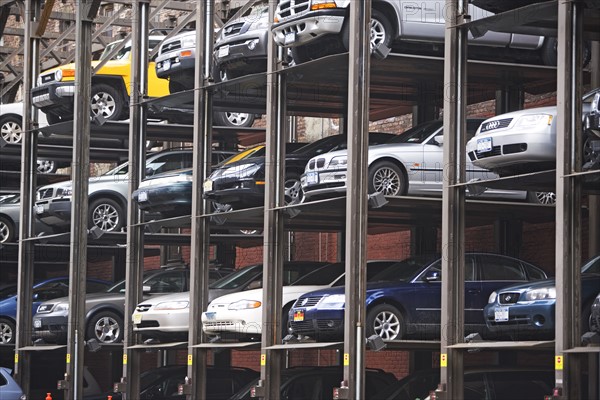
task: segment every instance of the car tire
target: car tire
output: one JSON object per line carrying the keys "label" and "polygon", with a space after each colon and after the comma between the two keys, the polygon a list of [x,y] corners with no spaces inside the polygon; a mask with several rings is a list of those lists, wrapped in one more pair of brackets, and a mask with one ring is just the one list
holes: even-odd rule
{"label": "car tire", "polygon": [[585,135],[584,137],[582,158],[583,170],[594,169],[598,168],[600,165],[600,153],[592,148],[592,140],[599,140],[595,136]]}
{"label": "car tire", "polygon": [[57,172],[58,166],[56,162],[52,160],[43,159],[37,161],[37,172],[39,173],[43,173],[48,174]]}
{"label": "car tire", "polygon": [[545,192],[527,191],[527,199],[529,203],[547,205],[556,205],[556,192]]}
{"label": "car tire", "polygon": [[311,54],[309,50],[311,50],[306,46],[297,46],[291,48],[291,56],[295,63],[296,64],[300,64],[311,60],[314,58],[309,54]]}
{"label": "car tire", "polygon": [[94,339],[103,344],[118,343],[123,340],[124,328],[123,318],[112,311],[102,311],[90,318],[87,329],[87,340]]}
{"label": "car tire", "polygon": [[369,168],[368,189],[370,194],[377,192],[381,192],[384,196],[400,196],[406,194],[408,188],[407,185],[405,175],[397,165],[390,161],[380,161],[375,163]]}
{"label": "car tire", "polygon": [[4,345],[11,344],[15,344],[16,334],[16,326],[14,322],[8,319],[4,318],[0,318],[0,344]]}
{"label": "car tire", "polygon": [[[557,66],[558,56],[557,50],[558,44],[558,39],[550,37],[545,39],[540,51],[540,57],[544,65],[553,66]],[[582,68],[586,67],[589,63],[591,59],[591,47],[590,43],[586,41],[583,47],[583,53]]]}
{"label": "car tire", "polygon": [[251,127],[253,124],[255,119],[254,114],[234,112],[215,112],[213,116],[213,121],[215,126],[235,127],[240,128],[247,127]]}
{"label": "car tire", "polygon": [[3,140],[7,143],[11,144],[20,143],[22,139],[22,120],[14,115],[6,115],[0,119],[0,134]]}
{"label": "car tire", "polygon": [[112,199],[106,198],[100,198],[91,202],[89,206],[89,216],[88,225],[90,228],[96,226],[106,232],[119,232],[125,223],[125,213],[123,208],[119,203]]}
{"label": "car tire", "polygon": [[[383,44],[385,46],[389,48],[393,40],[393,33],[394,31],[392,25],[386,16],[381,12],[375,9],[372,10],[370,29],[370,49],[372,54],[376,47]],[[345,23],[342,33],[342,39],[344,47],[348,52],[349,48],[349,23]]]}
{"label": "car tire", "polygon": [[366,332],[368,337],[375,334],[379,336],[384,340],[398,340],[402,339],[405,333],[404,319],[400,311],[395,307],[389,304],[378,304],[367,312],[366,323]]}
{"label": "car tire", "polygon": [[[229,204],[220,203],[216,202],[212,202],[213,212],[216,213],[224,213],[228,212],[233,211],[233,207]],[[233,229],[228,232],[232,234],[255,235],[260,235],[262,232],[262,230],[250,229]]]}
{"label": "car tire", "polygon": [[300,181],[300,174],[296,173],[287,173],[284,184],[284,202],[286,206],[289,205],[299,204],[304,202],[304,195],[302,187]]}
{"label": "car tire", "polygon": [[284,338],[288,333],[289,316],[289,312],[294,302],[292,302],[283,307],[282,314],[281,322],[282,334],[282,338]]}
{"label": "car tire", "polygon": [[179,92],[187,90],[186,89],[186,87],[182,83],[177,80],[171,78],[170,80],[169,78],[169,93],[171,94]]}
{"label": "car tire", "polygon": [[92,112],[92,117],[95,117],[100,114],[106,120],[118,120],[122,119],[122,116],[125,106],[123,97],[119,91],[110,85],[100,83],[102,84],[93,84],[91,90],[91,97],[90,104]]}
{"label": "car tire", "polygon": [[52,113],[46,113],[46,119],[48,124],[51,125],[57,124],[67,120],[68,119],[63,120],[60,116]]}
{"label": "car tire", "polygon": [[3,216],[0,216],[0,243],[6,243],[14,241],[15,237],[15,227],[12,221],[7,218]]}

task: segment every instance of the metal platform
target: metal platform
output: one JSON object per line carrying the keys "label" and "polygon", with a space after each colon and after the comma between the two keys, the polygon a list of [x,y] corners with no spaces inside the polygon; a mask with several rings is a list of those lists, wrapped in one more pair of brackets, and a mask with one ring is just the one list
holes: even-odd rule
{"label": "metal platform", "polygon": [[503,341],[493,342],[481,341],[477,342],[461,343],[449,346],[447,348],[459,349],[468,351],[479,350],[505,350],[509,349],[528,350],[554,350],[555,345],[555,341]]}

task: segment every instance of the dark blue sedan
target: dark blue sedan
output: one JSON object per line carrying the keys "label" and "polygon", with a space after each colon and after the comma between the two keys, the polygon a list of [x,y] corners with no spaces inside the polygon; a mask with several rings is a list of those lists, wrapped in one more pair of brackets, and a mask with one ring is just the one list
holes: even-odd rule
{"label": "dark blue sedan", "polygon": [[[366,297],[367,301],[366,336],[377,334],[385,340],[396,340],[410,337],[420,339],[440,337],[441,285],[441,273],[442,263],[439,256],[422,256],[407,259],[398,263],[375,276],[367,286]],[[480,253],[466,253],[465,258],[465,332],[484,332],[485,324],[482,312],[489,296],[493,291],[512,283],[543,279],[547,278],[545,272],[539,268],[526,262],[503,255]],[[290,311],[290,333],[309,336],[319,340],[339,339],[343,337],[344,309],[345,297],[343,286],[306,293],[299,298]]]}
{"label": "dark blue sedan", "polygon": [[[555,314],[556,292],[554,278],[533,283],[509,286],[491,294],[487,305],[484,310],[484,315],[488,329],[496,336],[506,336],[514,340],[527,339],[550,339],[554,337],[555,331]],[[592,305],[600,287],[600,254],[589,261],[582,267],[581,298],[582,312],[581,316],[582,326],[582,333],[588,331],[588,325]]]}
{"label": "dark blue sedan", "polygon": [[[14,344],[16,337],[17,289],[17,284],[6,286],[0,290],[0,344]],[[69,277],[59,277],[45,280],[34,285],[33,290],[33,305],[32,309],[34,313],[40,304],[45,301],[60,297],[68,296],[69,290]],[[95,279],[87,279],[87,292],[92,293],[106,291],[112,284],[106,281]]]}

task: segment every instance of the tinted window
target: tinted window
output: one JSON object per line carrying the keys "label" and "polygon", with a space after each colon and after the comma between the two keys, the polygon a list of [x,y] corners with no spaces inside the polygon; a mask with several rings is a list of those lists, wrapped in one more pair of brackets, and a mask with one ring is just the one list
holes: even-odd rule
{"label": "tinted window", "polygon": [[8,384],[8,382],[4,376],[0,374],[0,386],[4,386]]}
{"label": "tinted window", "polygon": [[423,266],[428,265],[436,257],[420,256],[418,257],[412,257],[396,263],[373,277],[371,281],[407,281],[412,279],[422,270]]}
{"label": "tinted window", "polygon": [[53,299],[55,298],[68,296],[69,290],[68,281],[54,281],[52,282],[46,283],[34,289],[34,295],[37,301],[43,301]]}
{"label": "tinted window", "polygon": [[582,268],[582,273],[600,273],[600,256],[597,257],[587,262]]}
{"label": "tinted window", "polygon": [[150,286],[150,293],[168,293],[181,292],[186,290],[186,284],[185,279],[182,273],[178,271],[172,271],[174,272],[169,272],[158,275],[144,282],[144,286]]}
{"label": "tinted window", "polygon": [[498,281],[517,280],[528,280],[521,265],[517,260],[503,257],[496,257],[488,255],[480,255],[482,280],[489,281],[500,280]]}
{"label": "tinted window", "polygon": [[258,273],[262,273],[262,266],[252,266],[246,267],[235,272],[213,283],[209,288],[220,289],[233,289],[241,286],[254,277]]}
{"label": "tinted window", "polygon": [[90,281],[87,282],[86,291],[89,293],[94,293],[106,291],[108,287],[106,284],[98,282]]}
{"label": "tinted window", "polygon": [[15,285],[11,285],[0,290],[0,300],[13,296],[17,294],[17,286]]}
{"label": "tinted window", "polygon": [[536,280],[545,279],[548,277],[547,276],[544,271],[541,270],[531,265],[527,264],[523,264],[524,268],[525,268],[530,280]]}
{"label": "tinted window", "polygon": [[443,123],[440,119],[439,121],[433,121],[421,124],[408,130],[389,141],[389,143],[424,143],[430,136],[438,131],[442,127]]}
{"label": "tinted window", "polygon": [[328,265],[311,272],[294,282],[293,285],[325,285],[330,283],[339,277],[345,270],[345,265],[342,263],[336,263],[334,264]]}
{"label": "tinted window", "polygon": [[192,167],[193,161],[193,152],[175,152],[173,153],[168,153],[160,156],[150,162],[146,164],[147,169],[151,169],[153,172],[148,175],[156,174],[186,168]]}
{"label": "tinted window", "polygon": [[323,265],[322,263],[295,263],[293,264],[288,264],[284,265],[283,282],[283,286],[289,285],[310,272]]}
{"label": "tinted window", "polygon": [[346,142],[346,135],[333,135],[316,141],[312,143],[306,145],[292,152],[295,154],[305,154],[314,156],[320,154],[327,152],[339,145]]}

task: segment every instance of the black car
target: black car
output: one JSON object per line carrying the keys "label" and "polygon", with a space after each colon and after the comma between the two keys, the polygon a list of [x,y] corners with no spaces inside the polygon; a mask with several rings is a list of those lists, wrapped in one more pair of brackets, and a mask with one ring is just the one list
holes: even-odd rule
{"label": "black car", "polygon": [[[179,365],[181,366],[166,366],[146,371],[140,375],[140,395],[136,399],[143,400],[149,399],[156,400],[166,399],[175,400],[179,399],[184,400],[187,396],[178,394],[178,385],[183,384],[187,373],[187,366]],[[223,400],[228,399],[244,386],[258,379],[259,373],[251,369],[230,367],[231,368],[222,368],[207,366],[207,377],[206,400]],[[108,393],[98,396],[85,396],[83,400],[105,400],[109,395],[115,400],[124,398],[121,393]]]}
{"label": "black car", "polygon": [[589,331],[596,332],[600,333],[600,293],[598,293],[591,307],[591,311],[589,321]]}
{"label": "black car", "polygon": [[[238,159],[234,158],[224,163],[209,176],[204,183],[204,197],[212,201],[221,204],[228,204],[234,209],[261,206],[264,201],[265,173],[265,163],[266,147],[262,146],[250,155]],[[290,152],[286,152],[285,163],[285,172],[284,195],[286,204],[294,204],[302,202],[304,197],[299,178],[304,171],[307,161],[317,155],[331,151],[345,149],[347,145],[347,135],[333,135],[321,139]],[[369,145],[385,143],[396,135],[384,133],[369,133]]]}

